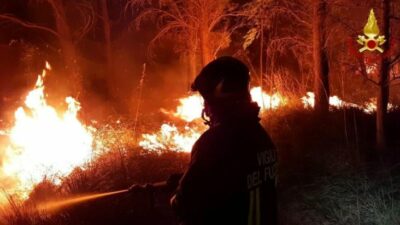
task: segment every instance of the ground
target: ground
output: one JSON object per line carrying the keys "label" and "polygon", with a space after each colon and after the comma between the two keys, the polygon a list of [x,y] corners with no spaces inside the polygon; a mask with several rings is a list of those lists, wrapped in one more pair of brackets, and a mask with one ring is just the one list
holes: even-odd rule
{"label": "ground", "polygon": [[[328,118],[318,120],[310,110],[284,108],[264,114],[262,122],[271,135],[278,148],[279,160],[279,180],[278,184],[280,216],[281,225],[343,224],[394,225],[400,224],[400,167],[397,160],[399,145],[399,140],[394,136],[389,138],[390,150],[383,154],[374,151],[374,115],[368,115],[356,109],[343,109],[330,112]],[[3,219],[3,224],[27,225],[34,224],[48,225],[53,224],[83,224],[87,225],[110,224],[174,224],[174,218],[168,206],[168,193],[158,193],[154,195],[155,203],[151,204],[152,197],[146,194],[114,196],[88,202],[45,215],[40,215],[29,210],[30,205],[45,198],[54,199],[81,193],[102,192],[123,189],[134,183],[154,182],[166,179],[170,174],[183,171],[189,160],[189,154],[166,151],[162,153],[148,152],[136,147],[125,148],[123,154],[116,150],[108,153],[83,169],[77,169],[58,186],[46,181],[36,187],[29,200],[22,204],[16,202],[9,215]],[[399,112],[390,112],[390,129],[396,129],[400,125]]]}

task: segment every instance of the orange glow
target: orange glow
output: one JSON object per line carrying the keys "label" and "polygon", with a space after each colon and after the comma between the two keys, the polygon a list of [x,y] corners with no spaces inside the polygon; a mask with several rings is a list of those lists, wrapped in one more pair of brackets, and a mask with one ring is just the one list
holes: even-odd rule
{"label": "orange glow", "polygon": [[160,129],[157,133],[149,134],[143,134],[142,139],[139,143],[140,146],[147,150],[154,151],[163,151],[168,150],[184,152],[190,152],[192,147],[197,139],[200,137],[202,131],[197,131],[187,126],[180,132],[176,126],[167,124],[163,124]]}
{"label": "orange glow", "polygon": [[[376,103],[376,99],[371,99],[367,102],[366,102],[361,105],[356,104],[354,103],[350,103],[342,100],[337,96],[333,96],[329,98],[329,103],[332,108],[338,108],[336,109],[343,108],[356,108],[361,110],[368,114],[372,114],[376,111],[377,107]],[[307,95],[301,98],[302,102],[303,102],[304,108],[314,108],[315,102],[315,94],[312,92],[307,92]],[[388,105],[388,109],[391,110],[395,108],[396,106],[392,105],[394,104],[389,103]]]}
{"label": "orange glow", "polygon": [[[4,180],[6,178],[13,184],[4,188],[8,194],[15,194],[23,199],[28,197],[29,193],[37,183],[41,182],[44,177],[49,176],[61,177],[67,175],[76,167],[82,166],[92,158],[92,145],[93,139],[92,135],[93,129],[85,126],[78,120],[77,115],[80,109],[80,103],[70,96],[65,99],[67,107],[66,111],[62,112],[58,112],[55,108],[47,104],[44,90],[45,88],[43,82],[47,72],[52,68],[47,62],[46,68],[41,75],[39,75],[34,89],[28,93],[25,99],[25,105],[18,108],[15,113],[15,121],[13,126],[7,133],[9,137],[9,144],[5,150],[5,159],[0,168],[0,174]],[[56,184],[61,180],[55,179]]]}
{"label": "orange glow", "polygon": [[252,100],[255,102],[263,109],[261,110],[267,110],[276,109],[284,105],[286,101],[285,102],[285,98],[281,95],[282,94],[276,93],[272,95],[269,95],[262,91],[261,87],[255,87],[250,90]]}
{"label": "orange glow", "polygon": [[[180,130],[177,126],[169,124],[163,124],[160,129],[160,130],[154,133],[146,134],[142,134],[142,139],[139,144],[143,149],[151,151],[163,151],[170,150],[175,151],[190,152],[195,142],[206,129],[206,127],[200,119],[203,108],[203,100],[201,96],[196,94],[183,98],[179,99],[180,105],[177,107],[175,112],[164,112],[173,116],[189,124],[181,129]],[[253,101],[257,102],[263,111],[276,109],[285,104],[285,99],[279,94],[269,95],[264,92],[262,92],[260,87],[251,88],[251,94]]]}
{"label": "orange glow", "polygon": [[62,200],[55,201],[51,202],[47,202],[39,205],[37,208],[40,211],[53,211],[58,210],[62,208],[88,201],[106,197],[109,196],[121,194],[126,193],[129,191],[127,190],[119,190],[121,191],[116,191],[103,193],[99,194],[89,194],[81,196],[78,196]]}
{"label": "orange glow", "polygon": [[[193,145],[198,138],[206,129],[206,128],[200,119],[203,106],[203,101],[200,95],[196,94],[179,99],[180,105],[177,107],[175,112],[164,112],[173,116],[188,124],[182,128],[180,128],[172,124],[163,124],[158,132],[151,133],[142,135],[142,138],[139,144],[143,149],[151,151],[169,151],[167,150],[177,151],[190,152]],[[287,98],[278,93],[270,95],[262,91],[261,87],[255,87],[251,89],[251,94],[252,100],[258,104],[261,108],[261,113],[270,110],[275,110],[286,105],[287,103]],[[331,109],[348,108],[357,108],[369,114],[375,113],[376,105],[373,100],[367,102],[361,106],[356,104],[344,101],[337,96],[333,96],[329,98],[329,102]],[[307,92],[306,96],[302,97],[301,100],[304,108],[314,108],[315,102],[315,94],[312,92]],[[394,105],[389,104],[389,109],[394,108]]]}
{"label": "orange glow", "polygon": [[194,120],[201,118],[201,116],[203,108],[203,100],[201,96],[197,94],[195,94],[185,98],[183,98],[179,100],[180,104],[177,108],[175,113],[173,113],[174,116],[179,118],[187,122],[191,122]]}

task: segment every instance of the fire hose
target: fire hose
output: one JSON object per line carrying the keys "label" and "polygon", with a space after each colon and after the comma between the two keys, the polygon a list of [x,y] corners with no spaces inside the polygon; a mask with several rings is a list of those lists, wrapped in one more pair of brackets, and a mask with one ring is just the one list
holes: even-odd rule
{"label": "fire hose", "polygon": [[[177,188],[180,179],[183,174],[173,174],[167,179],[169,180],[154,183],[142,184],[133,184],[130,188],[121,190],[102,193],[87,194],[73,197],[65,199],[48,202],[43,203],[38,205],[37,208],[40,211],[52,211],[62,209],[62,208],[78,204],[89,201],[106,197],[124,194],[133,193],[139,193],[146,192],[152,195],[157,190],[162,190],[172,192]],[[154,206],[154,198],[152,197],[150,202],[151,206]]]}

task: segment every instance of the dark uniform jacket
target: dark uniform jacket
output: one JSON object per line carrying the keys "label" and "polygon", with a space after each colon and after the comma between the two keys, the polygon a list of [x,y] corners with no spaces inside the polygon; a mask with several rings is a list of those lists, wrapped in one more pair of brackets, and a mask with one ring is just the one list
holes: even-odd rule
{"label": "dark uniform jacket", "polygon": [[259,123],[258,113],[259,107],[255,110],[246,110],[227,117],[221,120],[217,125],[213,126],[201,136],[192,149],[191,161],[188,169],[180,181],[173,205],[182,223],[188,225],[277,225],[276,192],[275,188],[276,156],[275,148],[269,136]]}

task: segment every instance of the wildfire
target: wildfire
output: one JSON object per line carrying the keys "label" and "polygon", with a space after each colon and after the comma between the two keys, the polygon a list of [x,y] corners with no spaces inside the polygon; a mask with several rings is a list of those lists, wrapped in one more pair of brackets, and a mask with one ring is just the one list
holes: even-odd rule
{"label": "wildfire", "polygon": [[183,98],[179,100],[180,104],[177,108],[175,113],[173,113],[174,116],[179,118],[187,122],[191,122],[197,119],[201,118],[201,116],[203,108],[203,100],[201,96],[197,94],[195,94],[185,98]]}
{"label": "wildfire", "polygon": [[[67,175],[75,168],[83,165],[94,157],[93,145],[95,130],[82,124],[77,117],[81,104],[72,97],[65,98],[67,108],[63,113],[46,103],[44,80],[47,72],[51,70],[50,65],[46,63],[46,68],[38,78],[34,89],[27,94],[24,105],[16,109],[13,128],[7,130],[0,130],[0,135],[8,137],[9,143],[4,152],[3,160],[0,164],[0,175],[1,187],[9,194],[15,194],[22,198],[26,198],[35,185],[42,181],[44,177],[53,176],[60,178]],[[171,123],[164,123],[157,132],[142,135],[139,145],[145,150],[154,151],[171,151],[190,152],[194,143],[206,129],[201,119],[204,101],[199,94],[195,94],[179,99],[179,104],[174,112],[162,111],[178,119],[180,124],[185,123],[184,127]],[[259,87],[251,88],[251,99],[260,106],[262,112],[279,109],[287,104],[287,98],[279,93],[267,94]],[[368,113],[372,113],[377,109],[372,100],[362,106],[344,101],[335,95],[328,100],[332,108],[352,107],[361,109]],[[315,103],[315,94],[309,91],[301,100],[305,108],[313,108]],[[54,179],[56,183],[61,180]],[[393,104],[388,107],[393,108]]]}
{"label": "wildfire", "polygon": [[[333,96],[329,98],[329,103],[332,109],[333,108],[338,108],[336,109],[343,108],[356,108],[361,110],[368,114],[372,114],[376,111],[377,107],[376,103],[376,99],[372,98],[367,102],[366,102],[361,105],[356,104],[354,103],[350,103],[342,100],[337,96]],[[307,95],[301,98],[302,102],[303,102],[304,108],[314,108],[315,102],[315,94],[312,92],[307,92]],[[389,102],[388,107],[389,110],[392,110],[397,107]]]}
{"label": "wildfire", "polygon": [[263,92],[261,87],[253,87],[250,92],[253,101],[255,101],[262,109],[263,110],[267,110],[276,109],[284,105],[286,101],[284,97],[279,93],[274,93],[273,95],[269,95],[264,92]]}
{"label": "wildfire", "polygon": [[[342,100],[337,96],[331,96],[329,99],[329,103],[331,107],[335,108],[352,107],[358,108],[361,107],[355,104],[346,102]],[[305,108],[314,108],[315,104],[315,94],[312,92],[307,92],[306,96],[302,97],[301,99]]]}
{"label": "wildfire", "polygon": [[[176,111],[171,113],[164,111],[164,112],[172,115],[180,120],[189,123],[182,129],[178,129],[175,125],[167,124],[163,124],[158,132],[150,134],[142,134],[142,140],[138,143],[144,149],[152,151],[163,151],[168,150],[177,151],[190,152],[192,147],[195,142],[205,130],[206,128],[200,120],[203,108],[203,100],[201,96],[197,94],[179,99],[180,104],[176,109]],[[252,100],[256,102],[261,107],[263,111],[276,109],[285,104],[285,99],[278,93],[271,95],[266,94],[259,86],[251,89]]]}
{"label": "wildfire", "polygon": [[[177,107],[175,112],[168,112],[164,110],[163,112],[172,115],[182,121],[188,123],[185,127],[181,129],[172,124],[163,124],[158,132],[148,134],[142,134],[142,140],[138,143],[143,149],[153,151],[163,151],[168,150],[177,151],[190,152],[193,145],[198,138],[206,128],[200,119],[203,107],[203,101],[200,95],[195,94],[184,98],[179,99],[180,105]],[[287,99],[279,93],[275,93],[271,95],[267,94],[259,87],[255,87],[251,89],[251,94],[252,100],[258,104],[261,108],[261,112],[265,112],[269,110],[275,110],[287,104]],[[364,111],[366,113],[371,114],[376,111],[376,105],[373,99],[361,105],[347,102],[341,99],[337,96],[331,96],[329,99],[329,103],[332,109],[347,108],[357,108]],[[315,102],[315,94],[312,92],[307,92],[306,96],[302,97],[301,100],[304,108],[314,108]],[[389,104],[389,110],[395,107],[391,104]]]}
{"label": "wildfire", "polygon": [[199,138],[202,131],[199,131],[186,125],[181,133],[176,126],[167,124],[163,124],[160,129],[159,133],[149,134],[143,134],[142,136],[143,140],[139,142],[140,146],[147,150],[153,151],[157,151],[170,150],[175,151],[190,152],[193,145],[198,138]]}
{"label": "wildfire", "polygon": [[[45,176],[56,176],[60,177],[68,174],[76,167],[81,166],[86,162],[91,159],[93,153],[92,148],[93,137],[92,136],[93,129],[85,126],[77,119],[77,114],[80,109],[80,103],[71,97],[67,97],[65,100],[68,107],[65,112],[60,113],[53,107],[47,104],[44,91],[45,87],[43,83],[47,72],[51,70],[51,66],[47,63],[46,68],[41,75],[39,75],[34,89],[25,97],[25,105],[18,108],[15,113],[15,121],[13,126],[7,133],[9,140],[9,144],[5,149],[5,158],[2,164],[0,164],[0,171],[1,179],[5,181],[0,188],[5,189],[8,194],[15,194],[22,198],[27,198],[34,185],[42,181]],[[60,182],[56,178],[55,183]]]}

